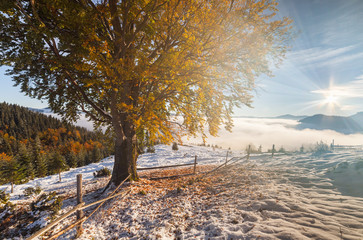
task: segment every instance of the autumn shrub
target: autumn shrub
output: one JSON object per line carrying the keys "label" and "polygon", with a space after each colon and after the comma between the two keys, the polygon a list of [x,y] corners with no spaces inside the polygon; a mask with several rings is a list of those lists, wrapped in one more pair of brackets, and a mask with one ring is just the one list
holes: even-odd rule
{"label": "autumn shrub", "polygon": [[4,191],[6,190],[0,190],[0,204],[4,204],[4,205],[8,203],[10,198],[10,195],[9,194]]}
{"label": "autumn shrub", "polygon": [[141,195],[146,195],[146,192],[144,190],[140,190],[139,193]]}
{"label": "autumn shrub", "polygon": [[36,195],[40,194],[42,190],[40,186],[36,186],[35,188],[33,187],[29,187],[24,189],[23,194],[26,196],[30,196],[35,194]]}
{"label": "autumn shrub", "polygon": [[44,193],[37,198],[37,200],[32,203],[31,204],[31,210],[34,212],[41,212],[46,211],[53,217],[60,211],[63,204],[63,199],[61,196],[57,196],[57,193],[55,191],[48,193]]}
{"label": "autumn shrub", "polygon": [[286,153],[286,151],[284,147],[282,145],[281,148],[277,151],[280,153]]}
{"label": "autumn shrub", "polygon": [[173,142],[172,146],[172,150],[173,150],[177,151],[178,149],[178,144],[175,142]]}
{"label": "autumn shrub", "polygon": [[331,151],[329,151],[329,146],[325,143],[321,141],[319,142],[317,142],[313,150],[313,154],[316,155],[320,155]]}
{"label": "autumn shrub", "polygon": [[109,176],[111,175],[111,171],[107,168],[105,167],[93,173],[94,177],[104,177]]}
{"label": "autumn shrub", "polygon": [[149,153],[155,153],[155,147],[153,145],[149,145],[151,146],[148,146],[146,152]]}
{"label": "autumn shrub", "polygon": [[[14,215],[14,212],[16,205],[10,202],[9,199],[9,194],[7,194],[2,191],[0,191],[0,234],[6,227],[6,221],[11,219]],[[1,237],[1,233],[0,235]]]}
{"label": "autumn shrub", "polygon": [[[5,216],[10,214],[14,209],[15,205],[10,202],[10,194],[6,193],[5,190],[0,190],[0,216],[4,217]],[[0,222],[1,224],[1,220]]]}

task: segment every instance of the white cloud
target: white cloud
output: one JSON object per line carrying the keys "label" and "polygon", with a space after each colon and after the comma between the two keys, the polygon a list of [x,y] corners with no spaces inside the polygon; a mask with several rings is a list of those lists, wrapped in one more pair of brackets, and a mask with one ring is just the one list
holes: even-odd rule
{"label": "white cloud", "polygon": [[320,64],[320,66],[331,66],[341,64],[347,62],[348,62],[362,58],[363,58],[363,52],[361,52],[359,53],[351,54],[343,56],[336,57],[329,60],[325,61]]}
{"label": "white cloud", "polygon": [[355,52],[358,46],[352,45],[344,47],[336,48],[329,48],[317,47],[291,52],[287,57],[288,59],[296,64],[303,66],[314,65],[314,67],[323,67],[336,65],[355,60],[363,58],[363,52]]}
{"label": "white cloud", "polygon": [[340,8],[334,9],[335,13],[331,12],[334,14],[334,21],[332,18],[328,18],[324,19],[320,26],[322,37],[322,44],[328,45],[337,44],[341,45],[341,44],[345,45],[350,42],[353,42],[357,39],[363,39],[363,25],[357,23],[361,22],[361,13],[363,9],[362,6],[361,1],[340,1],[342,5]]}
{"label": "white cloud", "polygon": [[[298,123],[296,120],[276,119],[267,119],[245,118],[234,118],[234,127],[231,134],[225,130],[221,130],[219,137],[210,137],[207,139],[207,143],[222,146],[226,148],[230,147],[237,150],[245,149],[246,146],[251,143],[257,146],[262,145],[264,152],[271,148],[274,143],[277,149],[282,146],[287,149],[291,150],[298,149],[303,145],[306,146],[313,145],[317,142],[322,141],[330,144],[334,138],[336,144],[347,145],[357,145],[363,143],[363,135],[361,134],[346,135],[338,133],[334,131],[328,130],[321,131],[308,129],[302,130],[298,130],[294,128]],[[200,143],[202,139],[192,139],[189,141],[193,142]]]}
{"label": "white cloud", "polygon": [[340,56],[354,49],[354,46],[346,46],[348,47],[336,48],[329,48],[325,49],[321,47],[317,47],[311,48],[306,49],[293,52],[289,55],[289,59],[291,56],[291,59],[300,63],[312,63],[322,61],[336,57]]}

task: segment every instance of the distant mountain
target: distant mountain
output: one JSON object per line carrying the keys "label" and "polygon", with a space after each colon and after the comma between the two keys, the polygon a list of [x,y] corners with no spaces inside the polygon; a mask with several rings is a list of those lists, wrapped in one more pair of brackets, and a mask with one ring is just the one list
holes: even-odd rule
{"label": "distant mountain", "polygon": [[305,129],[307,128],[319,130],[328,130],[326,129],[332,130],[345,134],[362,133],[363,131],[363,127],[358,124],[352,117],[333,116],[329,116],[321,114],[319,114],[299,120],[300,124],[296,126],[299,129]]}
{"label": "distant mountain", "polygon": [[283,115],[275,117],[275,118],[280,119],[287,119],[296,120],[300,120],[307,117],[308,116],[297,116],[289,114],[284,114],[286,115]]}
{"label": "distant mountain", "polygon": [[350,118],[351,118],[355,121],[363,128],[363,112],[359,112],[354,115],[350,116]]}

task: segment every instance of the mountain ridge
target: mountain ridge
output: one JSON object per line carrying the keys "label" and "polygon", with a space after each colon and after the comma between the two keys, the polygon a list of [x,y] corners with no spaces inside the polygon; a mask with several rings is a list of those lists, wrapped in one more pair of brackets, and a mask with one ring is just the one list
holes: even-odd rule
{"label": "mountain ridge", "polygon": [[[305,129],[328,130],[333,130],[341,133],[346,134],[363,133],[363,126],[359,120],[358,122],[352,117],[356,115],[346,117],[342,116],[332,116],[321,114],[315,114],[315,115],[304,118],[300,120],[298,126],[297,124],[297,129]],[[363,118],[363,113],[358,115]],[[359,117],[354,117],[357,119]]]}

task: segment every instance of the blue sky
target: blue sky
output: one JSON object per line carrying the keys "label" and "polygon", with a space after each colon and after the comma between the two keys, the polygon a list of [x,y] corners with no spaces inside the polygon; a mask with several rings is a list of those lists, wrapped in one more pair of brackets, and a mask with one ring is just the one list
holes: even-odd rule
{"label": "blue sky", "polygon": [[280,0],[279,8],[281,16],[288,16],[293,19],[295,31],[297,31],[297,38],[293,41],[292,48],[284,62],[274,73],[275,78],[262,78],[258,83],[258,88],[254,103],[254,109],[243,109],[236,111],[237,115],[272,116],[288,113],[298,115],[309,115],[319,113],[334,115],[350,115],[363,110],[363,0]]}
{"label": "blue sky", "polygon": [[[275,116],[284,114],[309,115],[320,113],[332,115],[350,115],[363,110],[363,0],[279,0],[280,16],[288,16],[293,19],[295,31],[298,33],[296,38],[292,43],[292,47],[283,64],[273,72],[275,77],[271,78],[261,77],[258,81],[252,110],[246,107],[235,110],[235,115],[254,116]],[[40,108],[47,107],[47,103],[24,96],[18,88],[14,87],[10,77],[4,74],[5,68],[1,67],[0,72],[0,102],[4,101],[29,107]]]}

